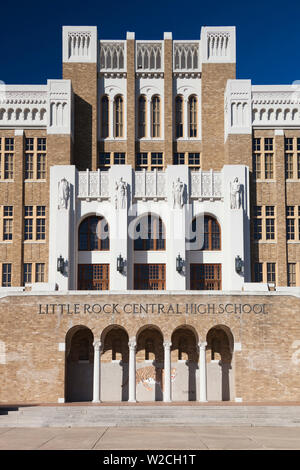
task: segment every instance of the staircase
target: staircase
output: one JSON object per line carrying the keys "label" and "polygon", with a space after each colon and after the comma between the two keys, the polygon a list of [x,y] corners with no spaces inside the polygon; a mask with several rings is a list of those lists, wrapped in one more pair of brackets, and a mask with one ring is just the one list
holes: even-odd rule
{"label": "staircase", "polygon": [[82,405],[74,406],[62,405],[64,406],[23,406],[12,408],[0,407],[0,427],[75,427],[128,426],[231,426],[283,426],[300,427],[300,406],[230,405],[181,406],[177,405],[168,406],[136,405],[127,406],[113,405],[86,406]]}

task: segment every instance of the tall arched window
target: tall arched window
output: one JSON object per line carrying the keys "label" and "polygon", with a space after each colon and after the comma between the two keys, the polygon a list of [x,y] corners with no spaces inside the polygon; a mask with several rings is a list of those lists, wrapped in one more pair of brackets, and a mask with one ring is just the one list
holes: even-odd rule
{"label": "tall arched window", "polygon": [[196,250],[200,249],[201,250],[207,250],[211,251],[216,250],[221,250],[221,232],[220,225],[214,217],[205,214],[204,218],[200,218],[195,217],[192,222],[192,230],[196,238],[199,237],[203,239],[203,243],[202,247],[196,246]]}
{"label": "tall arched window", "polygon": [[147,137],[146,136],[146,97],[144,96],[140,96],[138,106],[138,134],[139,138]]}
{"label": "tall arched window", "polygon": [[152,131],[152,137],[160,137],[160,100],[159,96],[154,96],[152,99],[151,103]]}
{"label": "tall arched window", "polygon": [[123,100],[122,96],[118,95],[115,99],[114,104],[114,112],[115,132],[115,137],[123,137]]}
{"label": "tall arched window", "polygon": [[107,96],[103,96],[101,100],[101,134],[102,138],[107,138],[109,135],[109,101]]}
{"label": "tall arched window", "polygon": [[134,250],[138,251],[161,250],[165,250],[165,232],[164,225],[160,217],[152,214],[148,214],[141,218],[136,227],[136,237],[134,241]]}
{"label": "tall arched window", "polygon": [[78,249],[81,251],[90,251],[109,250],[109,229],[108,224],[105,217],[96,216],[90,216],[82,221],[79,227],[79,244]]}
{"label": "tall arched window", "polygon": [[189,127],[188,133],[189,137],[197,137],[197,100],[196,96],[192,95],[189,99],[188,104]]}
{"label": "tall arched window", "polygon": [[177,96],[175,100],[175,130],[176,138],[184,137],[183,136],[183,99],[181,96]]}

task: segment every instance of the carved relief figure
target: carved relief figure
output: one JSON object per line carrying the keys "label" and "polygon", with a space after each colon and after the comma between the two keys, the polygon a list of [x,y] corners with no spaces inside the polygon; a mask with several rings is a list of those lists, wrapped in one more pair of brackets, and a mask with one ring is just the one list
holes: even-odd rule
{"label": "carved relief figure", "polygon": [[124,209],[126,208],[127,196],[127,185],[125,181],[124,182],[122,176],[119,181],[118,183],[116,180],[115,187],[115,208],[118,209]]}
{"label": "carved relief figure", "polygon": [[184,188],[184,184],[181,180],[180,182],[180,178],[178,177],[176,182],[173,182],[172,191],[173,207],[174,209],[177,205],[180,208],[182,208],[184,203],[183,198]]}
{"label": "carved relief figure", "polygon": [[241,186],[238,181],[238,177],[236,177],[232,183],[230,185],[230,199],[231,209],[240,209],[241,205]]}
{"label": "carved relief figure", "polygon": [[67,209],[68,207],[68,202],[70,194],[70,187],[68,181],[65,179],[67,178],[62,178],[60,182],[59,181],[58,195],[59,201],[58,208],[61,209]]}
{"label": "carved relief figure", "polygon": [[[140,384],[140,383],[144,386],[147,391],[152,391],[155,384],[159,385],[163,392],[164,376],[164,369],[157,369],[153,366],[148,366],[140,368],[136,370],[136,385]],[[175,379],[176,375],[176,368],[171,368],[171,382],[173,383]],[[124,387],[128,384],[128,380],[121,386]]]}

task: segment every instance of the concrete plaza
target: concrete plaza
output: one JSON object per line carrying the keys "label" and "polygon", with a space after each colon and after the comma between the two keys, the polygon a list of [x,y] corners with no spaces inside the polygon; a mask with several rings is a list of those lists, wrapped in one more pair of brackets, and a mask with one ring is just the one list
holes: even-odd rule
{"label": "concrete plaza", "polygon": [[300,449],[300,427],[286,427],[214,426],[179,426],[123,427],[86,427],[58,428],[54,427],[32,428],[0,428],[0,450],[131,450],[247,450],[286,449],[291,450]]}

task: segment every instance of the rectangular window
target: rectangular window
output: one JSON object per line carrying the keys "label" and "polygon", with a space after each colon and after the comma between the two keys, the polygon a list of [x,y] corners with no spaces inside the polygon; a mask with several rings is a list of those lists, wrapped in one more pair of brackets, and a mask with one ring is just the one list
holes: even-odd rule
{"label": "rectangular window", "polygon": [[297,286],[296,285],[296,263],[288,263],[288,286],[293,287]]}
{"label": "rectangular window", "polygon": [[44,154],[37,154],[37,179],[46,179],[46,155]]}
{"label": "rectangular window", "polygon": [[3,241],[8,241],[12,240],[13,236],[13,206],[4,206],[3,209]]}
{"label": "rectangular window", "polygon": [[45,238],[45,219],[43,219],[37,218],[36,223],[36,240],[44,240]]}
{"label": "rectangular window", "polygon": [[46,151],[46,138],[38,138],[37,141],[37,150],[40,151]]}
{"label": "rectangular window", "polygon": [[276,283],[276,263],[267,263],[267,282]]}
{"label": "rectangular window", "polygon": [[253,141],[253,150],[256,151],[260,151],[261,149],[261,138],[254,138]]}
{"label": "rectangular window", "polygon": [[2,287],[11,287],[11,263],[3,263],[2,266]]}
{"label": "rectangular window", "polygon": [[190,286],[191,290],[221,290],[221,264],[191,264],[190,269]]}
{"label": "rectangular window", "polygon": [[44,274],[45,268],[45,264],[43,263],[36,263],[35,270],[35,282],[44,282],[45,277]]}
{"label": "rectangular window", "polygon": [[297,154],[297,178],[300,179],[300,154]]}
{"label": "rectangular window", "polygon": [[100,153],[99,154],[98,163],[98,167],[102,170],[108,170],[110,167],[110,153],[108,152]]}
{"label": "rectangular window", "polygon": [[14,138],[5,138],[5,151],[13,152],[14,150]]}
{"label": "rectangular window", "polygon": [[12,240],[12,227],[13,223],[12,219],[4,219],[3,224],[3,241]]}
{"label": "rectangular window", "polygon": [[125,153],[114,153],[114,164],[125,164]]}
{"label": "rectangular window", "polygon": [[262,238],[262,219],[254,219],[253,222],[253,234],[254,240],[261,240]]}
{"label": "rectangular window", "polygon": [[24,240],[32,240],[33,238],[33,219],[29,218],[31,219],[27,218],[29,219],[25,219],[24,230]]}
{"label": "rectangular window", "polygon": [[200,164],[200,153],[189,153],[188,156],[188,164],[189,166],[194,165],[199,166]]}
{"label": "rectangular window", "polygon": [[32,240],[34,241],[45,240],[46,236],[46,206],[25,206],[24,211],[24,218],[25,216],[24,225],[24,240]]}
{"label": "rectangular window", "polygon": [[264,150],[267,151],[273,151],[273,138],[265,138],[264,141]]}
{"label": "rectangular window", "polygon": [[173,157],[173,164],[176,165],[181,165],[185,164],[185,154],[183,153],[175,153]]}
{"label": "rectangular window", "polygon": [[25,150],[28,151],[33,151],[34,149],[34,138],[26,138],[25,141]]}
{"label": "rectangular window", "polygon": [[163,170],[163,153],[159,152],[152,152],[151,155],[151,170],[157,169],[158,170]]}
{"label": "rectangular window", "polygon": [[285,178],[288,179],[293,179],[293,154],[289,154],[289,153],[285,155]]}
{"label": "rectangular window", "polygon": [[34,177],[34,155],[31,153],[29,153],[25,155],[25,179],[33,179]]}
{"label": "rectangular window", "polygon": [[39,138],[36,137],[32,138],[25,138],[25,153],[24,176],[25,180],[46,180],[46,138]]}
{"label": "rectangular window", "polygon": [[288,151],[293,151],[293,138],[285,138],[285,150]]}
{"label": "rectangular window", "polygon": [[273,206],[266,206],[265,210],[266,218],[266,240],[274,240],[275,238],[275,207]]}
{"label": "rectangular window", "polygon": [[258,262],[254,263],[254,282],[263,282],[263,264],[261,262]]}
{"label": "rectangular window", "polygon": [[9,154],[5,154],[4,165],[4,179],[13,179],[13,154],[7,153]]}
{"label": "rectangular window", "polygon": [[78,290],[109,290],[109,264],[98,264],[82,265],[78,264]]}
{"label": "rectangular window", "polygon": [[136,170],[140,170],[144,168],[147,169],[148,165],[148,156],[147,152],[143,152],[141,153],[137,153],[136,158]]}
{"label": "rectangular window", "polygon": [[273,154],[266,153],[265,156],[265,178],[268,179],[273,179],[274,177],[273,158]]}
{"label": "rectangular window", "polygon": [[134,264],[134,290],[165,290],[165,264]]}
{"label": "rectangular window", "polygon": [[32,263],[24,263],[23,278],[23,284],[30,283],[32,282]]}
{"label": "rectangular window", "polygon": [[254,154],[253,157],[253,175],[254,179],[261,179],[261,154]]}

